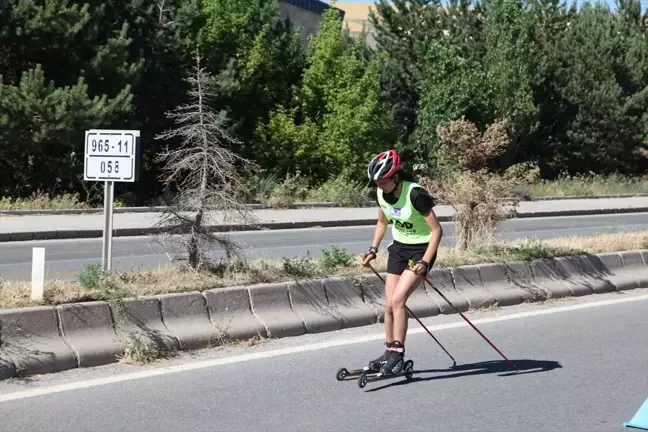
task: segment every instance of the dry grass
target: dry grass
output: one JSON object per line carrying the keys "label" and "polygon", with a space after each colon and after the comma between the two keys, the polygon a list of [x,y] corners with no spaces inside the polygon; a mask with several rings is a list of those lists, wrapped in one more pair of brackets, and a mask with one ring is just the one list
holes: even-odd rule
{"label": "dry grass", "polygon": [[132,337],[128,337],[126,340],[125,349],[118,357],[120,363],[132,365],[146,365],[154,363],[174,357],[178,353],[162,350],[154,344]]}
{"label": "dry grass", "polygon": [[576,236],[568,237],[564,237],[543,241],[544,244],[555,248],[574,248],[589,253],[619,252],[620,251],[642,249],[648,248],[648,231],[639,231],[641,232],[606,234],[590,237],[580,237]]}
{"label": "dry grass", "polygon": [[[358,257],[346,257],[338,255],[335,262],[328,265],[322,260],[305,257],[287,260],[259,260],[229,265],[217,265],[207,270],[193,270],[187,267],[169,267],[143,271],[131,271],[103,278],[92,288],[85,288],[75,281],[52,280],[46,282],[44,299],[40,302],[30,301],[30,282],[6,282],[0,286],[0,308],[8,308],[41,305],[52,305],[82,301],[99,300],[110,301],[120,298],[190,291],[200,291],[222,287],[295,280],[327,275],[354,276],[371,273],[370,269],[360,266]],[[454,248],[440,248],[435,267],[454,267],[473,264],[513,261],[527,261],[586,253],[612,252],[648,248],[648,231],[630,233],[608,234],[590,237],[565,237],[546,240],[521,240],[504,243],[497,243],[464,251]],[[382,273],[386,270],[387,256],[383,250],[373,264],[374,268]]]}
{"label": "dry grass", "polygon": [[641,194],[648,193],[648,176],[641,178],[634,178],[617,175],[604,176],[596,175],[584,175],[582,176],[562,176],[555,180],[543,180],[529,185],[530,192],[531,196],[588,196],[622,194]]}

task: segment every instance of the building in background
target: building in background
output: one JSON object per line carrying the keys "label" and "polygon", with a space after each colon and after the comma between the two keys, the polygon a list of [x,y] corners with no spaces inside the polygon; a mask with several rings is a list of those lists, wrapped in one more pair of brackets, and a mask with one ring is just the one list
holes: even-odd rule
{"label": "building in background", "polygon": [[[332,7],[324,1],[316,0],[282,0],[280,7],[280,15],[281,19],[289,18],[293,25],[302,27],[301,36],[302,43],[306,46],[308,35],[317,34],[320,21],[325,10]],[[343,21],[345,17],[345,11],[338,7],[335,7],[339,12]]]}
{"label": "building in background", "polygon": [[357,37],[361,32],[364,25],[367,36],[367,42],[369,46],[375,47],[375,28],[370,24],[369,15],[371,9],[375,10],[375,5],[371,3],[341,2],[337,2],[336,7],[344,11],[343,26],[348,26],[351,36]]}

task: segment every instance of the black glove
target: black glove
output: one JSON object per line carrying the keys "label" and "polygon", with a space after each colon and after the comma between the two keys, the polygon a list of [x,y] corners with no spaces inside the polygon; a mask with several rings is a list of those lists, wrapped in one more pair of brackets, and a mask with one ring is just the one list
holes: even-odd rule
{"label": "black glove", "polygon": [[369,252],[366,254],[361,255],[361,259],[363,264],[363,266],[368,266],[370,261],[376,259],[377,257],[377,253],[378,249],[377,248],[373,246],[369,248]]}
{"label": "black glove", "polygon": [[426,261],[422,260],[420,260],[415,263],[416,265],[420,264],[424,266],[424,272],[421,274],[425,275],[428,273],[429,269],[429,265]]}

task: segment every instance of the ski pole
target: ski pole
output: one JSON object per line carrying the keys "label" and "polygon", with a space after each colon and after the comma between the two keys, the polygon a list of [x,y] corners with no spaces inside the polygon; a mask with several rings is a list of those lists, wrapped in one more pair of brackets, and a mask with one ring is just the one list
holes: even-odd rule
{"label": "ski pole", "polygon": [[[416,320],[426,331],[436,342],[443,350],[453,361],[453,368],[456,367],[456,361],[453,356],[449,353],[432,333],[428,329],[420,320],[409,308],[406,304],[405,306],[409,314],[415,318]],[[368,265],[376,276],[386,285],[385,281],[380,275],[373,267],[370,263]]]}
{"label": "ski pole", "polygon": [[[485,340],[491,345],[491,347],[499,353],[515,370],[519,372],[518,368],[507,357],[476,327],[467,319],[461,311],[460,311],[429,281],[426,276],[420,275],[419,276],[423,281],[428,283],[458,314]],[[410,259],[409,263],[409,267],[411,270],[414,266],[414,264]]]}

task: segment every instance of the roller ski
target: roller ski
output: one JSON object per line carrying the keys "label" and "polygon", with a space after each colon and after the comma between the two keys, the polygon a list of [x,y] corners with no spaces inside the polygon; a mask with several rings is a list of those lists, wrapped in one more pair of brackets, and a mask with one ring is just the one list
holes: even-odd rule
{"label": "roller ski", "polygon": [[386,363],[389,352],[388,348],[392,345],[385,342],[385,352],[380,357],[369,362],[368,366],[360,369],[353,369],[349,370],[346,368],[341,368],[337,373],[336,377],[338,381],[342,381],[349,377],[358,377],[364,373],[375,374],[380,372],[380,368]]}
{"label": "roller ski", "polygon": [[409,381],[413,376],[414,371],[413,368],[414,362],[411,360],[403,361],[402,366],[398,367],[397,370],[387,370],[383,367],[378,373],[369,373],[365,372],[361,374],[358,380],[358,386],[363,389],[367,383],[403,376]]}
{"label": "roller ski", "polygon": [[405,375],[408,380],[413,376],[413,360],[404,361],[404,347],[398,342],[391,344],[385,343],[386,351],[378,358],[369,362],[368,366],[361,369],[356,369],[348,370],[344,367],[337,372],[337,378],[340,382],[348,377],[360,376],[358,383],[360,388],[364,388],[367,383],[384,379]]}

